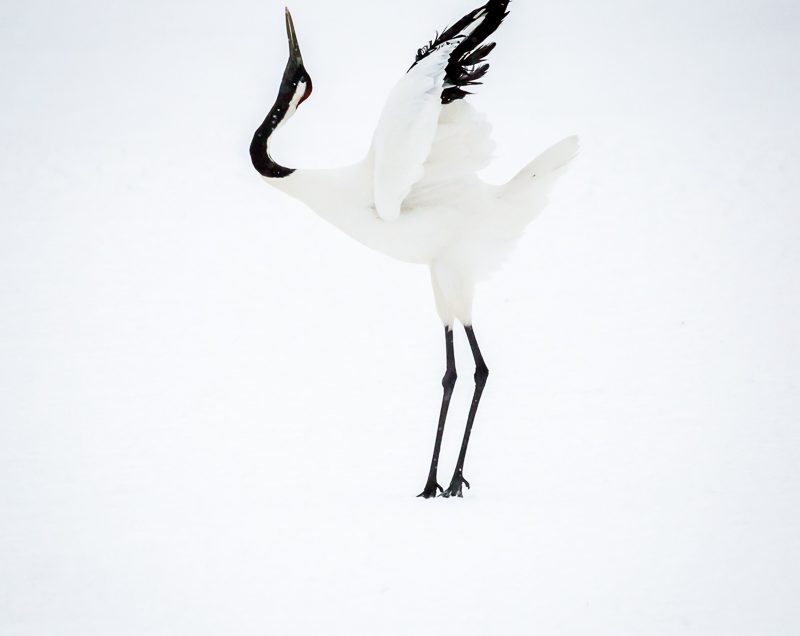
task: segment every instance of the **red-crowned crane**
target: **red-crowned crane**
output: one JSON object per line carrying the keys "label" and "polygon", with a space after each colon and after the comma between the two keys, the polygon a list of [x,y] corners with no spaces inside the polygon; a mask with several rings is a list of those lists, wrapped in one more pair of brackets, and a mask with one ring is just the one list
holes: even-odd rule
{"label": "red-crowned crane", "polygon": [[[491,274],[502,262],[529,222],[546,206],[548,194],[561,169],[577,154],[578,140],[572,135],[540,154],[505,185],[485,184],[476,173],[488,164],[493,149],[489,124],[464,98],[469,94],[465,88],[478,84],[489,68],[485,60],[496,44],[483,44],[507,16],[509,0],[492,0],[467,14],[418,50],[413,64],[390,92],[366,156],[354,165],[329,169],[291,169],[277,163],[269,154],[270,135],[292,116],[312,91],[312,81],[304,65],[289,9],[285,14],[290,54],[275,104],[255,133],[250,148],[252,164],[268,183],[308,205],[314,212],[363,244],[399,260],[429,266],[435,304],[445,329],[446,369],[442,382],[444,390],[430,467],[421,498],[462,496],[462,485],[470,486],[463,474],[467,445],[488,372],[472,328],[472,303],[476,283]],[[463,324],[475,362],[474,393],[458,458],[449,487],[445,490],[437,482],[438,462],[447,411],[457,376],[453,348],[453,327],[456,320]]]}

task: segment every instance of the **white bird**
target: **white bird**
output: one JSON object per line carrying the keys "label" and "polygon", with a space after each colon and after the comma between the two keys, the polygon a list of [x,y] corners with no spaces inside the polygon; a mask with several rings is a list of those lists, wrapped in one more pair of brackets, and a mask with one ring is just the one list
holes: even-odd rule
{"label": "white bird", "polygon": [[[577,137],[568,137],[539,155],[505,185],[486,184],[475,174],[489,163],[493,149],[488,122],[465,101],[467,87],[480,83],[489,66],[484,61],[495,45],[483,43],[506,17],[509,0],[490,0],[438,34],[430,43],[418,50],[413,65],[390,92],[366,156],[356,164],[332,169],[289,169],[275,162],[269,154],[270,135],[291,117],[312,92],[312,82],[304,66],[291,16],[286,8],[286,25],[290,53],[276,102],[254,136],[249,150],[254,167],[271,185],[300,200],[322,217],[364,245],[400,260],[429,266],[436,308],[445,328],[446,371],[442,381],[444,392],[427,482],[419,497],[462,496],[464,462],[471,430],[488,373],[472,328],[472,304],[476,283],[490,275],[503,261],[529,222],[545,207],[549,191],[561,170],[578,152]],[[452,332],[456,320],[463,325],[475,360],[475,389],[461,448],[449,487],[445,491],[437,482],[438,461],[446,416],[456,379]]]}

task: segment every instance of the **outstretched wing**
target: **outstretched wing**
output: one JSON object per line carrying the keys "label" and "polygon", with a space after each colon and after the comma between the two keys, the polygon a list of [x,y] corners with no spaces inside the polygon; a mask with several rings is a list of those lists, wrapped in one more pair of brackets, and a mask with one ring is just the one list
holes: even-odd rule
{"label": "outstretched wing", "polygon": [[441,99],[445,76],[445,70],[451,53],[459,41],[452,40],[442,43],[400,80],[390,93],[381,115],[373,140],[374,170],[374,197],[377,213],[383,220],[392,220],[399,216],[401,204],[415,182],[423,176],[423,165],[435,138],[439,116],[442,108]]}
{"label": "outstretched wing", "polygon": [[482,44],[487,37],[495,31],[507,14],[508,0],[490,0],[487,4],[470,12],[419,50],[412,66],[391,92],[382,113],[373,140],[374,182],[374,196],[377,213],[383,220],[393,220],[399,216],[403,202],[410,193],[432,195],[445,173],[451,180],[454,175],[476,170],[485,164],[491,151],[488,125],[470,108],[445,106],[468,95],[465,87],[478,84],[489,68],[484,60],[495,44]]}

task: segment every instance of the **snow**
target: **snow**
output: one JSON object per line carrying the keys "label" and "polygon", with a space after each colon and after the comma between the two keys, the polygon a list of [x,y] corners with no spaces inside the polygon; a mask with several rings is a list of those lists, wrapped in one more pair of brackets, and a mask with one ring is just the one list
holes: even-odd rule
{"label": "snow", "polygon": [[[490,73],[472,101],[494,124],[499,153],[486,178],[503,181],[549,144],[573,132],[581,135],[582,153],[503,271],[479,290],[474,327],[491,372],[464,469],[473,487],[462,500],[416,500],[425,481],[441,394],[445,349],[425,270],[370,253],[261,181],[248,163],[249,138],[272,102],[286,58],[282,5],[266,2],[31,2],[6,5],[0,27],[4,94],[0,114],[0,633],[7,635],[164,634],[380,634],[795,635],[800,629],[796,591],[800,585],[799,279],[800,199],[800,8],[789,1],[516,2],[498,35]],[[290,166],[325,166],[354,160],[365,150],[387,92],[432,33],[474,7],[464,0],[360,3],[306,1],[291,6],[314,93],[276,138],[274,157]],[[459,376],[446,433],[439,481],[449,481],[471,396],[471,358],[462,330],[455,333]]]}

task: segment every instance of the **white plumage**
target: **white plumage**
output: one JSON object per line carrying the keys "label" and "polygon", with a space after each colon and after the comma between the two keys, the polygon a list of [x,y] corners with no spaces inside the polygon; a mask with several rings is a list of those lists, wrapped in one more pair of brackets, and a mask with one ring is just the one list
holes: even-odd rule
{"label": "white plumage", "polygon": [[[405,136],[407,148],[397,153],[408,161],[401,163],[392,154],[387,141],[401,137],[408,126],[407,112],[395,118],[389,116],[399,110],[394,100],[403,93],[393,91],[380,119],[371,149],[361,162],[343,168],[324,170],[298,170],[283,179],[266,178],[267,182],[305,203],[316,213],[364,245],[398,260],[430,266],[437,309],[444,324],[452,325],[454,320],[470,325],[475,284],[492,273],[501,264],[530,221],[546,206],[550,189],[569,161],[578,153],[578,137],[565,138],[538,156],[505,185],[487,184],[476,173],[490,162],[494,146],[488,121],[463,99],[439,107],[432,142],[427,142],[427,132]],[[426,109],[420,108],[420,119],[430,116]],[[411,157],[424,157],[419,166]],[[422,128],[428,123],[413,124]]]}
{"label": "white plumage", "polygon": [[379,217],[387,221],[395,220],[400,215],[402,203],[414,185],[424,174],[424,165],[430,154],[437,132],[439,116],[442,109],[441,96],[445,78],[445,68],[458,41],[452,40],[441,45],[400,79],[390,93],[374,134],[372,146],[372,158],[375,208]]}

